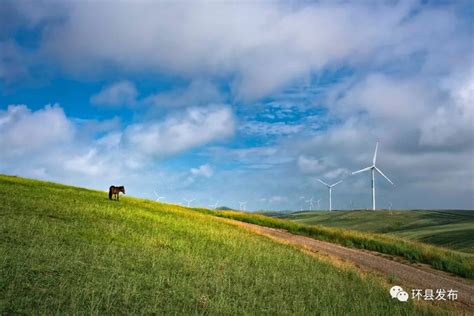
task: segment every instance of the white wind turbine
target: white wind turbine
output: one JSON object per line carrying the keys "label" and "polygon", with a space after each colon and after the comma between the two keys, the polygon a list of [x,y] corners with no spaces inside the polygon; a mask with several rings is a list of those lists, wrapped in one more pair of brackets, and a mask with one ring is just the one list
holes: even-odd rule
{"label": "white wind turbine", "polygon": [[187,203],[187,207],[190,207],[191,203],[196,200],[193,198],[194,199],[189,199],[183,198],[183,200]]}
{"label": "white wind turbine", "polygon": [[330,185],[323,181],[319,179],[317,179],[318,181],[327,187],[328,187],[329,191],[329,211],[332,211],[332,188],[342,182],[344,180],[341,180],[331,185]]}
{"label": "white wind turbine", "polygon": [[246,206],[247,202],[243,201],[245,202],[239,202],[239,207],[240,211],[244,211],[246,210]]}
{"label": "white wind turbine", "polygon": [[306,200],[306,203],[309,203],[310,209],[311,212],[313,209],[313,200],[314,198],[312,197],[308,200]]}
{"label": "white wind turbine", "polygon": [[319,199],[315,202],[317,202],[317,207],[319,211],[320,209],[320,205],[321,199]]}
{"label": "white wind turbine", "polygon": [[375,193],[375,171],[376,171],[381,175],[389,182],[393,185],[395,184],[381,171],[381,170],[376,167],[376,162],[378,146],[378,141],[376,144],[373,160],[373,164],[370,166],[360,170],[351,173],[354,174],[352,175],[362,172],[371,170],[371,175],[372,183],[371,181],[372,193],[372,210],[376,210]]}
{"label": "white wind turbine", "polygon": [[217,206],[219,202],[217,199],[216,202],[213,204],[209,205],[211,208],[216,209],[217,209]]}
{"label": "white wind turbine", "polygon": [[161,196],[160,197],[156,191],[154,191],[154,193],[156,197],[156,202],[161,202],[159,201],[163,199],[166,197]]}
{"label": "white wind turbine", "polygon": [[[298,203],[300,206],[300,211],[303,211],[303,206],[305,201],[304,200],[304,196],[300,196],[298,202]],[[303,204],[301,204],[301,202],[303,199]]]}

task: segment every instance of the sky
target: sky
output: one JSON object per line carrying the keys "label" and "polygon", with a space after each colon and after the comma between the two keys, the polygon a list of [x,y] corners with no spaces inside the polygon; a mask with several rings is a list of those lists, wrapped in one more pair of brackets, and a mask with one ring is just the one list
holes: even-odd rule
{"label": "sky", "polygon": [[474,209],[474,4],[470,1],[247,1],[242,3],[211,1],[176,2],[126,1],[0,1],[0,173],[28,177],[105,190],[111,185],[124,185],[129,195],[153,199],[164,196],[164,202],[181,203],[192,198],[195,206],[218,205],[239,208],[239,202],[247,202],[246,210],[293,210],[310,209],[309,199],[320,200],[320,209],[328,208],[328,191],[317,179],[332,183],[343,180],[333,191],[333,209],[371,208],[370,173],[350,173],[371,165],[375,144],[379,142],[377,165],[396,185],[391,185],[382,176],[376,175],[377,208]]}

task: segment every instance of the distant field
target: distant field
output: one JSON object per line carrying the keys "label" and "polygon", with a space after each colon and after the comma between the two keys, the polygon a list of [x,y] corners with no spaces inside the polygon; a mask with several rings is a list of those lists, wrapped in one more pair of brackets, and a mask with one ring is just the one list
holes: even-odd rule
{"label": "distant field", "polygon": [[438,210],[428,211],[424,210],[402,211],[335,211],[331,212],[313,211],[298,212],[287,214],[281,214],[271,213],[270,216],[288,219],[297,222],[313,225],[317,224],[326,226],[346,228],[362,231],[381,233],[392,235],[448,248],[459,251],[474,254],[474,211],[448,210]]}
{"label": "distant field", "polygon": [[380,233],[369,232],[345,228],[306,224],[282,218],[270,217],[268,212],[252,213],[233,211],[213,211],[206,209],[195,209],[204,213],[267,227],[287,230],[288,232],[338,244],[348,247],[371,250],[377,252],[404,258],[412,262],[424,263],[432,266],[433,268],[448,272],[467,278],[474,279],[474,256],[471,254],[407,239],[401,237]]}
{"label": "distant field", "polygon": [[50,183],[0,175],[0,314],[204,314],[227,315],[235,314],[366,315],[423,315],[443,313],[438,308],[394,301],[388,295],[387,286],[372,276],[361,276],[354,271],[342,270],[305,254],[289,246],[280,244],[225,222],[216,217],[183,207],[127,197],[118,202],[108,200],[106,193]]}

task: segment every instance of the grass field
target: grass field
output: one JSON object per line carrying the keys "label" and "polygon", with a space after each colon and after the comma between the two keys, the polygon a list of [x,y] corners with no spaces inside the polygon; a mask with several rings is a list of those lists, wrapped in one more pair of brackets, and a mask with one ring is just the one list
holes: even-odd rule
{"label": "grass field", "polygon": [[182,207],[126,197],[119,202],[108,201],[107,193],[0,175],[0,314],[225,314],[254,314],[399,315],[436,314],[443,312],[437,308],[393,301],[388,295],[387,288],[380,280],[370,276],[361,276],[353,271],[340,269],[309,256],[291,247],[277,243],[222,221],[215,217]]}
{"label": "grass field", "polygon": [[[301,223],[313,225],[317,224],[325,226],[347,228],[362,231],[381,233],[405,238],[448,248],[468,253],[474,254],[474,211],[450,210],[438,210],[428,211],[424,210],[402,211],[347,211],[325,212],[311,211],[286,214],[280,217]],[[273,213],[272,216],[278,216],[278,214]]]}
{"label": "grass field", "polygon": [[273,228],[284,229],[294,234],[298,234],[310,237],[315,239],[327,241],[349,247],[372,250],[382,253],[405,258],[414,263],[424,263],[432,266],[433,268],[452,273],[462,277],[474,279],[474,255],[409,240],[394,236],[335,227],[331,227],[320,225],[311,225],[299,223],[285,219],[277,218],[259,214],[233,211],[212,211],[205,209],[200,209],[201,212],[208,213],[221,217],[228,218],[250,223]]}

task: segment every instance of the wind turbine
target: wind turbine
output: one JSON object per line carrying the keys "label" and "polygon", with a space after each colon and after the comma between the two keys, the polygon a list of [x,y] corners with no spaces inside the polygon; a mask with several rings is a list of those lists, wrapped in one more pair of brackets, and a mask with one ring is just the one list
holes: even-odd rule
{"label": "wind turbine", "polygon": [[328,187],[329,191],[329,211],[332,211],[332,188],[342,182],[344,180],[341,180],[331,185],[330,185],[323,181],[319,179],[317,179],[319,182]]}
{"label": "wind turbine", "polygon": [[311,212],[313,208],[313,199],[315,198],[312,197],[308,200],[305,201],[308,203],[309,203],[310,209]]}
{"label": "wind turbine", "polygon": [[375,193],[375,171],[376,171],[381,175],[389,182],[393,185],[395,184],[381,171],[381,170],[376,167],[376,162],[378,146],[378,141],[376,144],[373,160],[373,164],[370,166],[360,170],[351,173],[353,174],[353,175],[358,173],[367,171],[371,170],[371,175],[372,183],[371,181],[372,193],[372,210],[376,210]]}
{"label": "wind turbine", "polygon": [[185,200],[187,204],[187,207],[190,207],[191,203],[196,199],[189,199],[189,200],[185,198],[183,198],[184,202]]}
{"label": "wind turbine", "polygon": [[300,196],[298,202],[298,203],[300,206],[300,211],[303,211],[303,206],[304,202],[303,200],[303,204],[300,204],[303,199],[304,201],[304,196]]}
{"label": "wind turbine", "polygon": [[317,207],[319,211],[320,209],[320,205],[321,199],[319,199],[315,202],[317,202]]}
{"label": "wind turbine", "polygon": [[156,197],[156,202],[160,202],[160,200],[166,198],[162,196],[159,196],[157,192],[155,190],[154,193],[157,198]]}
{"label": "wind turbine", "polygon": [[217,209],[217,206],[219,202],[217,199],[216,202],[213,204],[209,205],[211,208],[216,209]]}
{"label": "wind turbine", "polygon": [[239,202],[239,207],[240,211],[244,211],[246,210],[246,206],[247,202]]}

